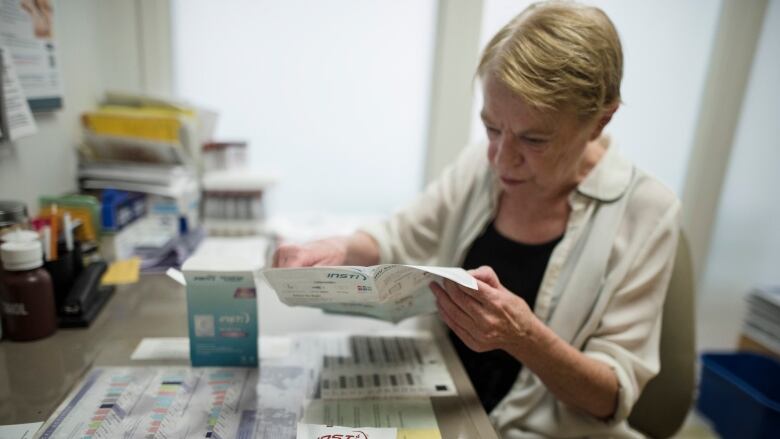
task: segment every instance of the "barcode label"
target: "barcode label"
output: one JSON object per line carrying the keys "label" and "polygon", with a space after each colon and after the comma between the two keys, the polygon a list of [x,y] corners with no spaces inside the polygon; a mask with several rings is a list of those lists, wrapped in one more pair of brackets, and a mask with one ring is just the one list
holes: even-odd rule
{"label": "barcode label", "polygon": [[438,349],[431,337],[359,336],[351,336],[346,343],[332,349],[324,355],[320,386],[321,397],[325,399],[375,397],[412,397],[454,394],[455,388]]}

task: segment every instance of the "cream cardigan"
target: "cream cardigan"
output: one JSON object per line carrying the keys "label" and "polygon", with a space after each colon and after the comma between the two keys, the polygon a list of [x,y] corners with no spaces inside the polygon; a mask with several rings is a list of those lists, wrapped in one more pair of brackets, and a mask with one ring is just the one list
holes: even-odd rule
{"label": "cream cardigan", "polygon": [[[608,421],[598,420],[557,400],[531,370],[524,368],[509,393],[489,415],[497,430],[503,438],[548,437],[642,437],[625,422],[644,385],[659,372],[659,344],[662,307],[670,277],[678,238],[680,205],[675,195],[655,179],[639,170],[604,141],[608,151],[569,197],[571,211],[564,237],[554,250],[546,269],[534,309],[535,314],[562,338],[589,356],[607,364],[615,371],[620,387],[617,413]],[[453,266],[460,266],[470,245],[494,217],[498,204],[499,184],[487,161],[486,144],[468,147],[456,161],[410,205],[384,222],[362,228],[379,243],[380,263],[408,263]]]}

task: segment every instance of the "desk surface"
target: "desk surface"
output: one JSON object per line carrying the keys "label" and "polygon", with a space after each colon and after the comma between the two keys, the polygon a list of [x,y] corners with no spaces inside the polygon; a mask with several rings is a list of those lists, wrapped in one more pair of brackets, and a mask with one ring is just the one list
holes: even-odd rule
{"label": "desk surface", "polygon": [[[88,329],[61,329],[55,335],[39,341],[26,343],[0,342],[0,425],[45,421],[72,388],[91,366],[153,365],[181,365],[182,361],[130,361],[130,355],[142,338],[187,336],[186,303],[183,288],[164,276],[146,276],[136,285],[119,288],[111,300]],[[469,381],[448,339],[440,336],[438,343],[458,391],[458,396],[431,398],[443,438],[497,438],[496,434],[479,402]]]}

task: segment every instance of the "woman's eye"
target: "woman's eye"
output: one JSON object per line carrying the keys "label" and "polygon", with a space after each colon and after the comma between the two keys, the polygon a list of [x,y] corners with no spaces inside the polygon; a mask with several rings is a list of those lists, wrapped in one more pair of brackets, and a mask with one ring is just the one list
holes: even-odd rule
{"label": "woman's eye", "polygon": [[541,148],[545,146],[548,142],[548,139],[539,138],[533,137],[522,137],[522,141],[534,148]]}

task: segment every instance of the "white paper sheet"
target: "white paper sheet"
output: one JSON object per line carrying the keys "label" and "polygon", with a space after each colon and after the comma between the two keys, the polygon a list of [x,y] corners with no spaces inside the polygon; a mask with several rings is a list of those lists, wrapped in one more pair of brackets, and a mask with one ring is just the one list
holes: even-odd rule
{"label": "white paper sheet", "polygon": [[[188,337],[151,337],[142,339],[134,351],[131,355],[131,360],[180,359],[190,359],[190,343]],[[261,336],[259,342],[260,357],[266,359],[283,358],[289,356],[291,352],[291,341],[289,337],[273,336]]]}
{"label": "white paper sheet", "polygon": [[438,435],[438,425],[433,407],[429,398],[416,398],[414,399],[345,400],[313,400],[306,407],[301,423],[329,425],[341,425],[351,427],[371,427],[386,428],[391,427],[409,431],[418,435],[425,432],[434,437]]}
{"label": "white paper sheet", "polygon": [[154,338],[143,338],[131,355],[131,360],[169,359],[184,359],[186,360],[190,358],[190,353],[189,338],[185,337],[158,337]]}
{"label": "white paper sheet", "polygon": [[6,130],[3,135],[13,141],[23,137],[31,135],[37,132],[37,127],[33,117],[26,97],[19,81],[13,60],[7,47],[0,47],[0,61],[2,61],[2,85],[3,89],[1,94],[3,102],[0,103],[3,107],[2,112],[4,127]]}
{"label": "white paper sheet", "polygon": [[328,312],[363,315],[387,321],[396,322],[415,315],[432,313],[436,311],[435,298],[429,287],[430,282],[448,279],[472,290],[477,290],[477,281],[461,268],[453,267],[432,267],[386,264],[368,267],[350,266],[265,269],[262,273],[267,282],[277,294],[281,302],[291,306],[307,306],[320,308]]}
{"label": "white paper sheet", "polygon": [[0,426],[0,439],[31,439],[35,433],[43,424],[42,422],[35,422],[33,423],[11,425],[6,425]]}

